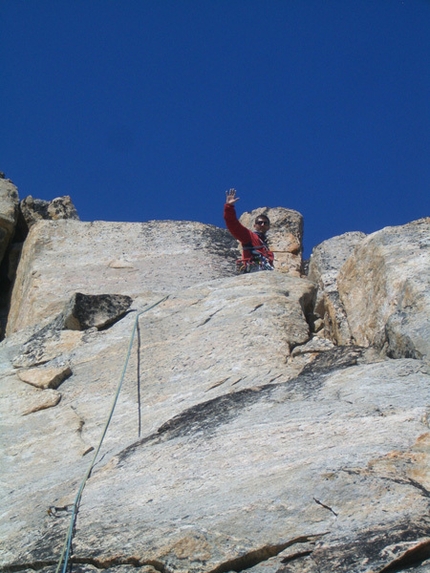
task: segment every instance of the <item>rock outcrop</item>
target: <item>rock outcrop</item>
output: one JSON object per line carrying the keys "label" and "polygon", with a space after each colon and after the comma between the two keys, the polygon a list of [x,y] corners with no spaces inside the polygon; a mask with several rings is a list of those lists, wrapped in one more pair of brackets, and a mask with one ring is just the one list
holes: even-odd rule
{"label": "rock outcrop", "polygon": [[386,228],[369,236],[363,240],[342,268],[338,280],[340,298],[345,309],[354,341],[359,345],[385,348],[388,355],[394,358],[404,357],[423,358],[430,362],[430,328],[429,324],[430,308],[430,280],[429,265],[430,243],[430,218],[424,218],[403,226]]}
{"label": "rock outcrop", "polygon": [[339,272],[343,265],[350,257],[356,245],[360,243],[366,235],[360,232],[350,232],[334,237],[323,242],[313,249],[309,263],[308,278],[318,285],[318,295],[314,310],[316,320],[322,319],[324,326],[323,336],[332,340],[338,345],[346,345],[351,344],[352,337],[346,312],[340,300],[337,282]]}
{"label": "rock outcrop", "polygon": [[75,207],[72,202],[70,196],[65,196],[56,198],[50,201],[35,199],[30,195],[21,201],[20,208],[22,215],[29,230],[36,222],[43,220],[53,220],[68,219],[79,220],[79,217]]}
{"label": "rock outcrop", "polygon": [[4,173],[0,172],[0,339],[4,338],[5,324],[8,318],[11,288],[14,282],[24,240],[26,239],[29,229],[39,220],[79,219],[77,212],[69,196],[59,197],[51,201],[45,201],[28,196],[24,200],[19,201],[18,191],[15,185],[9,179],[5,179]]}
{"label": "rock outcrop", "polygon": [[[301,266],[290,257],[280,271],[234,276],[237,245],[224,229],[192,222],[86,223],[70,219],[35,223],[26,237],[13,292],[6,337],[0,345],[0,434],[2,442],[1,572],[53,573],[67,567],[74,572],[159,573],[317,573],[426,572],[430,570],[430,419],[428,342],[429,304],[429,219],[368,234],[352,233],[331,239],[313,250],[308,279],[300,275]],[[287,243],[294,234],[300,245],[291,256],[301,257],[300,216],[294,224],[279,210]],[[281,245],[282,225],[274,227]]]}

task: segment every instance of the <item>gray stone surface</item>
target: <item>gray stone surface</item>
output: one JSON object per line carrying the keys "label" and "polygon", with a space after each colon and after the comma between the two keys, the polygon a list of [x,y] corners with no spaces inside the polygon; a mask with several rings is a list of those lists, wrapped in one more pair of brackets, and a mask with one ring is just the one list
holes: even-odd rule
{"label": "gray stone surface", "polygon": [[75,293],[70,300],[62,314],[64,324],[63,328],[73,330],[84,330],[92,327],[99,329],[106,328],[122,318],[129,309],[132,303],[132,298],[126,295],[112,294],[108,294],[90,295],[82,293]]}
{"label": "gray stone surface", "polygon": [[[168,365],[176,365],[174,345],[158,355],[167,371],[156,376],[151,358],[160,342],[148,328],[184,310],[183,320],[192,328],[182,301],[171,302],[142,317],[141,330],[148,336],[141,344],[142,437],[138,438],[135,368],[130,371],[98,463],[85,487],[73,543],[73,560],[100,568],[129,563],[168,571],[267,570],[277,571],[293,558],[295,567],[311,559],[313,572],[334,570],[344,572],[378,570],[395,560],[387,547],[400,541],[418,544],[427,534],[429,475],[428,387],[430,379],[421,361],[406,359],[367,364],[362,350],[336,348],[323,354],[296,377],[280,376],[271,381],[274,371],[265,373],[263,366],[274,368],[269,357],[263,357],[246,383],[206,386],[195,375],[195,365],[184,357],[180,373],[172,371],[168,380]],[[103,425],[116,384],[108,375],[126,349],[125,328],[128,316],[112,328],[110,344],[106,332],[93,332],[94,338],[74,353],[74,375],[62,385],[59,405],[21,417],[22,410],[30,408],[30,397],[18,386],[11,372],[3,378],[7,393],[5,406],[18,412],[10,428],[2,428],[4,438],[13,430],[15,439],[7,445],[6,455],[15,457],[14,464],[5,466],[4,479],[11,484],[3,502],[3,533],[9,544],[3,561],[22,569],[57,562],[69,521],[70,507]],[[189,355],[206,362],[201,348],[189,343]],[[240,339],[225,333],[225,341],[235,350],[240,351]],[[229,374],[229,357],[225,358],[225,376]],[[31,497],[33,511],[28,515],[28,501]],[[242,374],[252,370],[242,364]]]}
{"label": "gray stone surface", "polygon": [[[392,559],[388,553],[377,555],[371,539],[382,525],[393,533],[385,547],[395,541],[396,530],[415,541],[426,536],[429,482],[427,471],[428,426],[422,422],[428,411],[417,399],[427,389],[430,379],[413,360],[348,367],[340,372],[318,372],[317,367],[293,380],[229,395],[187,411],[145,439],[123,450],[88,484],[84,511],[77,524],[76,551],[82,558],[95,552],[101,563],[124,555],[123,546],[143,563],[158,562],[175,571],[213,571],[217,566],[227,570],[242,570],[276,555],[290,545],[299,553],[304,541],[317,541],[318,547],[315,556],[324,552],[324,571],[333,571],[333,557],[337,554],[339,562],[335,570],[350,573],[350,564],[356,559],[370,569],[387,565]],[[332,549],[341,541],[349,541],[349,564],[345,565],[345,554]],[[414,389],[406,399],[403,372]],[[360,555],[355,547],[360,539],[366,547]],[[96,552],[90,541],[95,538],[100,539]],[[119,504],[124,518],[116,517]]]}
{"label": "gray stone surface", "polygon": [[402,226],[385,228],[367,237],[360,244],[339,272],[338,285],[341,301],[346,311],[352,335],[356,343],[363,346],[372,345],[385,350],[392,358],[411,357],[430,359],[430,330],[429,326],[430,304],[430,218],[424,218]]}
{"label": "gray stone surface", "polygon": [[313,249],[309,262],[308,279],[316,283],[318,287],[318,293],[315,308],[315,314],[323,318],[324,324],[324,336],[329,338],[337,344],[343,345],[351,343],[351,334],[345,311],[339,297],[337,279],[340,269],[353,252],[354,248],[367,236],[360,232],[349,232],[324,241]]}
{"label": "gray stone surface", "polygon": [[[290,349],[308,340],[309,332],[302,308],[311,304],[315,288],[307,281],[275,273],[262,273],[217,280],[178,292],[156,308],[141,317],[139,345],[136,341],[124,391],[119,402],[110,433],[105,443],[104,464],[127,445],[136,440],[138,423],[136,375],[139,371],[141,399],[141,436],[146,436],[185,411],[220,396],[252,388],[258,383],[269,384],[280,378],[295,375],[294,367],[285,367]],[[6,466],[13,459],[14,463],[5,477],[10,489],[4,499],[11,506],[6,519],[7,526],[18,527],[9,542],[12,548],[20,537],[24,545],[40,538],[40,523],[52,523],[46,512],[50,505],[63,506],[87,462],[82,455],[96,446],[111,403],[116,383],[123,366],[136,313],[130,313],[108,330],[60,331],[75,338],[69,339],[50,337],[49,356],[43,344],[38,360],[70,363],[74,374],[60,386],[61,400],[58,405],[22,418],[22,412],[31,409],[33,399],[39,407],[38,391],[18,380],[11,361],[21,348],[22,333],[11,337],[2,343],[2,415],[8,411],[8,420],[0,433],[6,441]],[[37,510],[25,536],[20,525],[30,495]],[[135,302],[139,310],[156,300],[154,296],[148,300]],[[23,477],[15,481],[15,471]]]}
{"label": "gray stone surface", "polygon": [[111,223],[100,221],[90,223],[71,220],[41,221],[32,227],[25,243],[17,272],[6,331],[7,335],[59,313],[64,305],[75,292],[83,292],[89,294],[119,293],[133,298],[147,292],[166,293],[212,279],[235,274],[235,261],[238,255],[235,241],[226,230],[193,222],[155,221],[144,223]]}

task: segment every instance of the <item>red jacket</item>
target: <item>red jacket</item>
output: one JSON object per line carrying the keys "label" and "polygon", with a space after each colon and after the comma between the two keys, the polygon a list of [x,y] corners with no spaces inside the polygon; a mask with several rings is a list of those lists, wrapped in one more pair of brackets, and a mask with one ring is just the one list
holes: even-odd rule
{"label": "red jacket", "polygon": [[243,260],[248,261],[253,259],[253,255],[252,250],[256,251],[266,257],[273,266],[274,254],[269,249],[263,235],[263,236],[248,229],[240,223],[237,217],[234,204],[230,204],[226,203],[224,206],[224,218],[228,229],[235,239],[241,242],[243,249]]}

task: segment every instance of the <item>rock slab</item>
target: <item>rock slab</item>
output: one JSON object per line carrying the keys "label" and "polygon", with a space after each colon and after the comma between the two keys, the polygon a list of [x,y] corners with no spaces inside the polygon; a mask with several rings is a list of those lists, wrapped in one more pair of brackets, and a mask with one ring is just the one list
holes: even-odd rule
{"label": "rock slab", "polygon": [[72,372],[70,366],[62,366],[64,367],[50,368],[35,368],[27,370],[18,371],[18,376],[22,381],[40,389],[57,389],[65,379],[71,376]]}
{"label": "rock slab", "polygon": [[95,295],[107,293],[117,293],[135,298],[145,292],[167,293],[209,280],[235,274],[235,261],[237,257],[236,242],[226,230],[193,222],[156,221],[145,223],[109,223],[101,221],[90,223],[72,220],[40,221],[32,227],[26,240],[18,268],[11,303],[6,332],[9,335],[28,326],[37,324],[43,319],[57,315],[73,294],[79,292]]}

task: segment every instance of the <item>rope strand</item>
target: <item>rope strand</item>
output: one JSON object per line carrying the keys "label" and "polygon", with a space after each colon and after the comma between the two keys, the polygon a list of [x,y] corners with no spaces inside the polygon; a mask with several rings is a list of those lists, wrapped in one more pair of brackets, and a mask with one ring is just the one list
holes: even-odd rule
{"label": "rope strand", "polygon": [[102,435],[95,453],[81,483],[74,502],[69,526],[65,542],[63,548],[55,573],[59,573],[62,565],[62,573],[66,573],[69,562],[72,541],[80,502],[85,485],[90,476],[95,464],[114,412],[118,399],[125,375],[130,357],[136,331],[138,328],[138,321],[140,316],[145,313],[154,308],[169,298],[169,294],[163,298],[141,311],[136,316],[131,335],[127,353],[122,372],[117,388],[109,415],[103,431]]}

